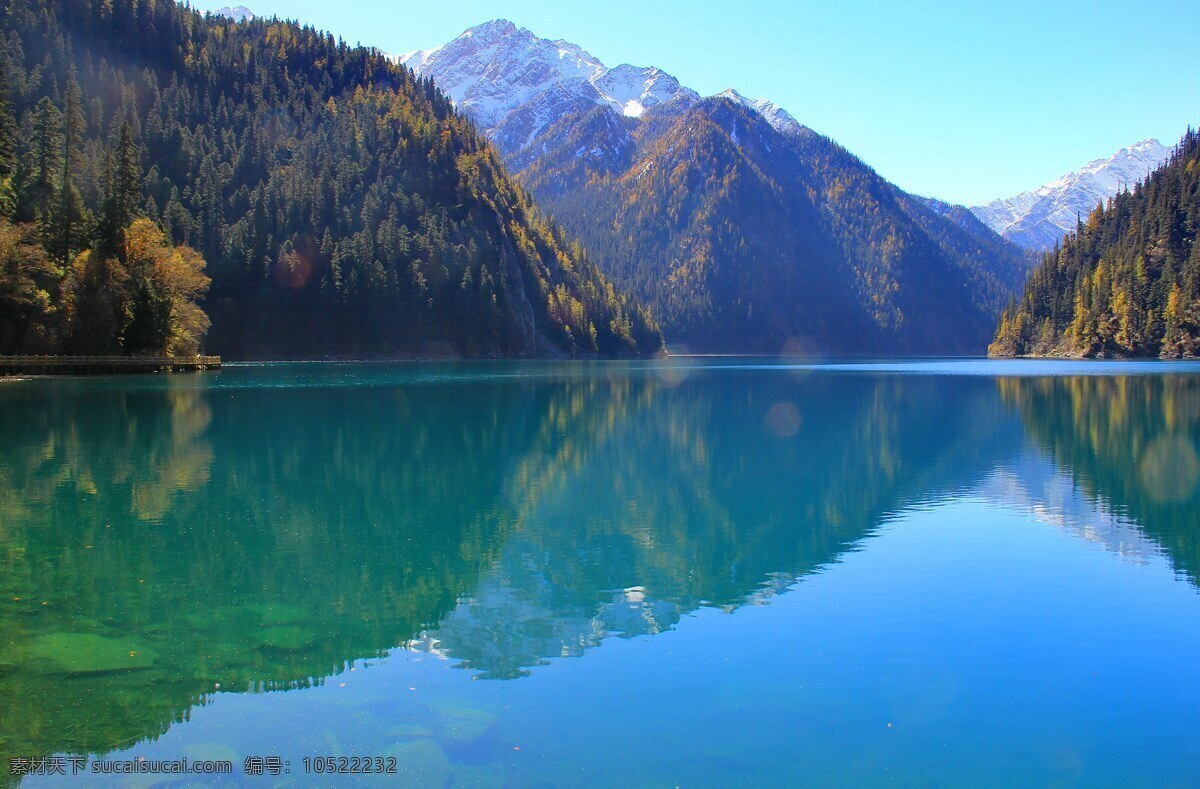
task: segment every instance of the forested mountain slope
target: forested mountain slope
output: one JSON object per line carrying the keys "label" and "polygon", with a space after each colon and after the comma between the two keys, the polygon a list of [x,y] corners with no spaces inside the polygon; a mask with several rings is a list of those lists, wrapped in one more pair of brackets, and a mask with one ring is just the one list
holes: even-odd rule
{"label": "forested mountain slope", "polygon": [[776,352],[786,343],[835,353],[980,353],[986,345],[997,315],[1029,270],[1023,254],[962,211],[903,193],[839,145],[807,128],[783,132],[746,104],[722,95],[688,106],[673,104],[651,109],[634,122],[603,106],[559,120],[529,147],[540,155],[517,174],[544,206],[578,238],[611,277],[651,306],[669,340],[698,350]]}
{"label": "forested mountain slope", "polygon": [[1100,357],[1160,356],[1168,358],[1200,356],[1200,244],[1196,243],[1200,222],[1200,133],[1189,129],[1164,166],[1129,191],[1120,192],[1104,206],[1098,206],[1058,248],[1048,253],[1030,279],[1022,297],[1005,311],[990,351],[996,356],[1041,355]]}
{"label": "forested mountain slope", "polygon": [[[537,214],[531,200],[509,179],[492,148],[436,88],[373,50],[351,47],[319,31],[273,20],[242,23],[198,14],[169,0],[12,0],[0,6],[6,102],[0,173],[11,195],[9,217],[52,249],[52,268],[35,272],[37,297],[0,301],[4,351],[24,351],[63,346],[61,289],[75,258],[96,243],[114,188],[115,162],[120,150],[131,151],[137,200],[131,211],[165,227],[171,242],[194,247],[206,261],[213,284],[203,305],[213,321],[207,349],[237,357],[437,352],[473,355],[616,354],[656,351],[662,340],[646,312],[618,294],[562,232]],[[119,324],[126,305],[121,301],[107,318]]]}

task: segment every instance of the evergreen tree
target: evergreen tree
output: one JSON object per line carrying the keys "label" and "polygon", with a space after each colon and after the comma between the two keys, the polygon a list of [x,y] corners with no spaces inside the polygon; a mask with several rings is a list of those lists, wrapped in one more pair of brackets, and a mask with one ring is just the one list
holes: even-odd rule
{"label": "evergreen tree", "polygon": [[125,121],[121,126],[113,149],[110,154],[105,199],[102,211],[102,221],[99,230],[99,248],[106,254],[119,254],[122,247],[121,232],[138,216],[142,198],[142,180],[139,152],[134,142],[132,127]]}
{"label": "evergreen tree", "polygon": [[20,207],[19,218],[24,221],[44,222],[48,218],[57,194],[57,179],[59,171],[62,145],[61,122],[61,113],[48,97],[43,97],[37,104],[32,121],[32,138],[29,144],[28,180],[18,202]]}
{"label": "evergreen tree", "polygon": [[48,249],[65,269],[75,254],[87,245],[89,215],[75,181],[83,170],[83,158],[81,148],[85,131],[85,124],[79,86],[73,74],[68,80],[65,99],[65,107],[62,117],[62,153],[60,162],[61,170],[56,199],[49,217],[47,229]]}

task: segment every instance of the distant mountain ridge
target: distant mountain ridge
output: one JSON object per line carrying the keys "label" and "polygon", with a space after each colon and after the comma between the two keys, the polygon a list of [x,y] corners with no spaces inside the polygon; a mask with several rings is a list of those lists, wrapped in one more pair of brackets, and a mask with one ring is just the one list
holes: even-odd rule
{"label": "distant mountain ridge", "polygon": [[838,144],[806,127],[772,101],[748,99],[732,89],[704,99],[661,70],[623,65],[610,69],[573,43],[545,39],[500,19],[468,30],[446,45],[396,58],[434,81],[498,147],[511,170],[613,280],[652,308],[669,342],[704,352],[779,352],[782,347],[829,353],[979,353],[984,350],[999,312],[1022,282],[1029,268],[1025,256],[965,211],[903,193]]}
{"label": "distant mountain ridge", "polygon": [[1171,150],[1155,139],[1148,139],[1119,150],[1109,157],[1095,160],[1036,189],[969,209],[982,221],[1005,238],[1025,248],[1039,251],[1050,249],[1068,233],[1074,231],[1080,218],[1086,218],[1097,205],[1145,178],[1169,158]]}

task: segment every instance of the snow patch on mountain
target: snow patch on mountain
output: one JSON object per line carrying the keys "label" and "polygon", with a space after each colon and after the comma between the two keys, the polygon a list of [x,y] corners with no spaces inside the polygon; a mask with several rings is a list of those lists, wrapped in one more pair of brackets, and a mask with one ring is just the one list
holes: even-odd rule
{"label": "snow patch on mountain", "polygon": [[626,117],[640,117],[646,109],[682,96],[692,99],[698,98],[695,93],[681,86],[677,79],[655,67],[641,68],[626,64],[622,64],[606,71],[592,82],[605,101],[616,108]]}
{"label": "snow patch on mountain", "polygon": [[[433,50],[422,50],[399,57],[399,61],[423,76],[432,76],[439,86],[460,109],[470,114],[487,133],[491,134],[510,113],[534,101],[549,91],[570,86],[572,93],[583,92],[596,102],[604,97],[592,84],[609,70],[580,48],[568,42],[542,39],[506,20],[494,20],[466,31],[448,44]],[[532,121],[542,127],[552,118],[537,118]],[[559,106],[562,101],[553,101],[550,105]]]}
{"label": "snow patch on mountain", "polygon": [[[521,151],[544,129],[568,111],[595,104],[606,105],[625,117],[638,118],[650,109],[674,100],[689,105],[699,100],[698,94],[661,69],[624,64],[609,68],[574,43],[544,39],[501,18],[472,28],[444,46],[401,54],[396,60],[422,76],[431,76],[458,108],[468,113],[485,132],[509,153]],[[799,134],[805,128],[777,104],[765,99],[748,99],[731,89],[721,94],[760,114],[775,128],[785,134]]]}
{"label": "snow patch on mountain", "polygon": [[1026,248],[1038,250],[1051,248],[1068,233],[1075,230],[1078,218],[1086,218],[1097,205],[1127,188],[1131,188],[1164,163],[1172,151],[1155,139],[1147,139],[1134,145],[1123,148],[1109,157],[1095,160],[1036,189],[969,209],[982,221],[1002,236]]}

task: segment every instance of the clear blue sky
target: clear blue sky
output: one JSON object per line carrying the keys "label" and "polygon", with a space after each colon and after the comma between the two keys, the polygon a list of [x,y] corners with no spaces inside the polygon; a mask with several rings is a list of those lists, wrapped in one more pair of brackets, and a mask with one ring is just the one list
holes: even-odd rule
{"label": "clear blue sky", "polygon": [[543,37],[573,41],[607,64],[656,65],[706,96],[732,86],[747,96],[771,98],[810,127],[839,141],[886,177],[911,191],[969,205],[1024,191],[1123,146],[1152,136],[1173,145],[1188,125],[1200,125],[1200,4],[1195,0],[1091,1],[1015,0],[979,4],[973,0],[864,0],[732,3],[712,0],[605,0],[601,2],[535,2],[531,0],[468,0],[405,2],[374,0],[196,0],[192,6],[202,10],[243,3],[257,14],[298,19],[350,40],[397,52],[440,45],[474,24],[503,16]]}

